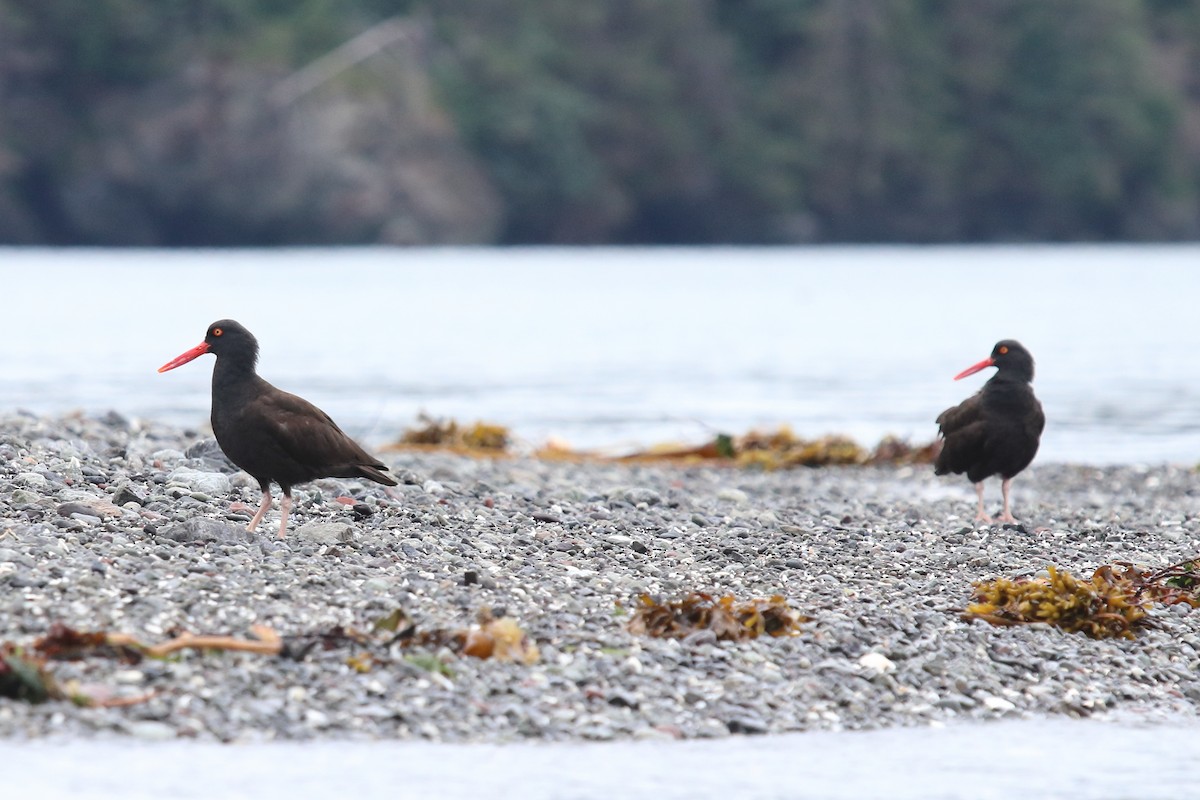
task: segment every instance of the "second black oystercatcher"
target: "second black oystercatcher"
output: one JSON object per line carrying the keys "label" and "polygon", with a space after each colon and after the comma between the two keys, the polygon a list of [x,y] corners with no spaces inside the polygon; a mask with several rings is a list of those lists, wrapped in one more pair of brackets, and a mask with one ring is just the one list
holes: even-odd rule
{"label": "second black oystercatcher", "polygon": [[257,480],[263,493],[262,503],[246,529],[253,532],[271,505],[270,483],[277,482],[283,491],[279,537],[285,536],[293,485],[325,477],[359,477],[388,486],[397,486],[397,481],[382,472],[388,468],[347,436],[328,415],[306,400],[274,387],[255,373],[259,345],[253,335],[237,321],[226,319],[210,324],[203,342],[159,368],[160,373],[180,366],[208,352],[217,356],[213,371],[211,423],[218,444],[230,460]]}
{"label": "second black oystercatcher", "polygon": [[999,520],[1003,522],[1017,522],[1010,510],[1009,492],[1012,478],[1028,466],[1036,454],[1045,422],[1043,410],[1030,385],[1034,376],[1034,361],[1028,350],[1015,340],[1003,340],[996,344],[990,356],[955,376],[956,381],[993,365],[998,370],[977,393],[962,403],[942,412],[936,420],[944,442],[935,464],[935,474],[964,473],[975,484],[978,500],[977,521],[992,522],[984,511],[983,480],[995,474],[1002,477],[1003,510]]}

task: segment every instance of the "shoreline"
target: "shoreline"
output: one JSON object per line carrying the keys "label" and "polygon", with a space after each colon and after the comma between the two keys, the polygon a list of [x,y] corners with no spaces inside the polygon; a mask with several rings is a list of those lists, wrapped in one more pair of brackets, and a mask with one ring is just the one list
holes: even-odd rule
{"label": "shoreline", "polygon": [[[154,692],[154,697],[124,708],[82,708],[60,700],[37,705],[0,699],[0,739],[182,738],[217,741],[415,739],[468,742],[688,739],[812,730],[854,730],[983,719],[1120,714],[1164,721],[1200,712],[1200,615],[1184,607],[1154,607],[1154,624],[1130,640],[1093,640],[1040,626],[999,627],[959,619],[974,580],[1036,572],[1052,564],[1081,576],[1114,560],[1159,567],[1200,554],[1200,478],[1189,467],[1035,464],[1013,482],[1018,527],[972,525],[974,491],[962,476],[936,478],[929,467],[828,467],[759,472],[723,468],[477,458],[438,453],[381,453],[402,484],[393,490],[334,478],[298,487],[288,539],[275,538],[278,504],[253,535],[242,530],[259,495],[248,475],[226,472],[211,441],[174,427],[119,417],[0,415],[0,639],[28,645],[58,620],[78,630],[121,632],[155,643],[177,631],[245,637],[259,623],[288,639],[346,626],[362,629],[399,608],[423,630],[467,627],[484,606],[512,616],[542,652],[534,665],[457,656],[440,647],[389,650],[362,672],[347,660],[353,648],[311,649],[302,659],[194,651],[128,666],[100,657],[50,663],[58,682],[100,686],[117,698]],[[628,611],[642,592],[676,600],[692,590],[733,595],[741,600],[781,594],[806,621],[794,637],[727,643],[699,633],[681,641],[634,636],[627,631]],[[999,505],[998,482],[987,483],[989,509]]]}

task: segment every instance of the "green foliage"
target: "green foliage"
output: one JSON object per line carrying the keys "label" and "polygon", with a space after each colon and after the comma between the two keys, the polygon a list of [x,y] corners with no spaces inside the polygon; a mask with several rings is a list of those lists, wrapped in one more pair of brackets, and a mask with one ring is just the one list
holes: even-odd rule
{"label": "green foliage", "polygon": [[730,42],[692,0],[633,0],[585,5],[518,0],[513,2],[433,3],[444,50],[438,74],[446,99],[472,149],[484,160],[509,205],[508,239],[515,241],[606,241],[618,236],[629,239],[654,238],[646,227],[687,240],[710,238],[710,226],[726,227],[734,237],[745,220],[738,204],[749,203],[746,214],[761,210],[758,180],[765,174],[764,151],[755,147],[756,119],[744,109],[745,95],[732,74],[733,49]]}
{"label": "green foliage", "polygon": [[500,238],[508,242],[916,241],[1186,238],[1200,235],[1200,127],[1191,123],[1200,111],[1200,4],[1184,0],[999,0],[982,4],[932,0],[613,0],[601,3],[529,0],[133,0],[0,0],[0,151],[27,159],[0,179],[0,198],[15,197],[33,217],[71,228],[53,202],[56,187],[87,168],[90,145],[113,122],[104,104],[113,94],[160,91],[165,77],[207,62],[230,68],[229,74],[279,76],[307,65],[382,20],[401,15],[427,26],[429,37],[414,60],[447,120],[501,196],[506,222]]}

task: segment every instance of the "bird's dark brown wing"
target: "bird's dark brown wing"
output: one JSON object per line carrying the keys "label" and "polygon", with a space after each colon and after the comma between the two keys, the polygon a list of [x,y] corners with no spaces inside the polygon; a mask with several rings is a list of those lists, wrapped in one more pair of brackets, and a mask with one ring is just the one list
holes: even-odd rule
{"label": "bird's dark brown wing", "polygon": [[364,477],[386,485],[396,485],[396,481],[379,471],[388,469],[385,465],[368,453],[341,430],[331,417],[308,401],[287,392],[277,391],[260,397],[260,417],[266,437],[299,466],[313,476],[350,477]]}
{"label": "bird's dark brown wing", "polygon": [[986,428],[983,411],[982,395],[978,393],[958,405],[945,410],[938,417],[939,432],[944,440],[935,464],[935,474],[959,473],[967,471],[986,446]]}
{"label": "bird's dark brown wing", "polygon": [[945,410],[937,417],[936,422],[939,426],[939,434],[947,437],[983,419],[982,393],[977,393],[961,403]]}

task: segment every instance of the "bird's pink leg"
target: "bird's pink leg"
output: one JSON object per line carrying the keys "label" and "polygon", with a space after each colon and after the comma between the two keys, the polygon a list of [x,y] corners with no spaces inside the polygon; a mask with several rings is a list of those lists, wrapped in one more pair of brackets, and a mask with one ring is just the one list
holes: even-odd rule
{"label": "bird's pink leg", "polygon": [[984,483],[981,481],[975,484],[978,501],[977,508],[977,513],[975,521],[989,523],[993,520],[985,513],[984,506]]}
{"label": "bird's pink leg", "polygon": [[271,505],[271,496],[269,491],[264,491],[262,501],[258,510],[246,528],[247,531],[254,531]]}
{"label": "bird's pink leg", "polygon": [[1002,480],[1003,509],[998,521],[1010,523],[1016,523],[1017,521],[1010,511],[1009,492],[1012,478]]}
{"label": "bird's pink leg", "polygon": [[287,523],[290,509],[292,505],[292,499],[290,494],[284,494],[281,499],[281,520],[278,535],[279,538],[284,538],[286,534]]}

